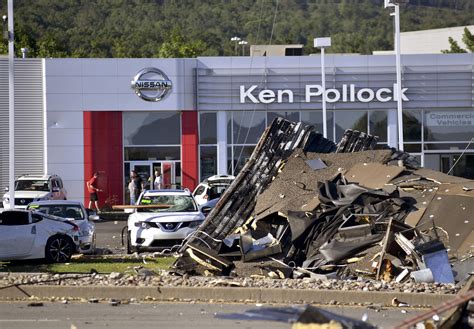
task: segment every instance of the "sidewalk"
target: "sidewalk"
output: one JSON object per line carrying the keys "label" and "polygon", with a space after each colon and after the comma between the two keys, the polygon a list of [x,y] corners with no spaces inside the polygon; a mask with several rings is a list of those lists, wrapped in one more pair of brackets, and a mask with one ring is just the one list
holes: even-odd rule
{"label": "sidewalk", "polygon": [[91,298],[127,300],[134,299],[138,301],[181,301],[222,302],[231,303],[235,302],[246,303],[276,303],[295,304],[308,303],[312,304],[345,305],[392,307],[394,298],[413,307],[432,307],[453,299],[457,295],[389,292],[342,291],[318,290],[275,289],[265,288],[205,287],[119,287],[89,286],[19,285],[21,286],[0,287],[0,301],[4,301],[36,298],[43,299],[60,298],[87,300]]}

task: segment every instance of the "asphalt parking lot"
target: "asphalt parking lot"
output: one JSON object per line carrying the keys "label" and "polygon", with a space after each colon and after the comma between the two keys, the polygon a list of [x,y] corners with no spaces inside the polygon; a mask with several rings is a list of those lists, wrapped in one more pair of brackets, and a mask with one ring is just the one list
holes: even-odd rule
{"label": "asphalt parking lot", "polygon": [[115,254],[120,254],[126,252],[125,246],[122,246],[122,242],[121,235],[122,229],[127,225],[127,221],[123,218],[118,217],[113,219],[113,216],[107,216],[107,218],[95,222],[96,228],[97,247],[99,250],[103,249],[107,249],[111,251]]}
{"label": "asphalt parking lot", "polygon": [[[27,302],[0,303],[0,328],[33,328],[37,329],[72,328],[97,328],[101,327],[120,328],[138,327],[143,328],[183,328],[187,327],[198,328],[255,328],[264,329],[291,328],[291,323],[267,320],[252,320],[248,317],[243,316],[245,311],[263,309],[262,305],[250,304],[176,303],[137,303],[113,307],[108,303],[70,303],[66,304],[54,303],[43,303],[41,307],[29,307]],[[411,310],[402,312],[397,309],[389,309],[377,310],[358,307],[323,307],[328,311],[357,320],[364,318],[372,324],[382,328],[390,328],[409,318],[423,311],[419,310]],[[266,307],[291,308],[291,305],[267,305]],[[231,314],[235,315],[233,319],[223,319]],[[19,318],[19,313],[23,315]]]}

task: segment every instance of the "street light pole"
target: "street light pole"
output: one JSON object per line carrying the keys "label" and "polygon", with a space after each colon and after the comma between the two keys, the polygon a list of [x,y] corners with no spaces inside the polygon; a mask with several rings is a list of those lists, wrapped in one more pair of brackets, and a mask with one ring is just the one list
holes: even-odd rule
{"label": "street light pole", "polygon": [[331,40],[330,36],[325,38],[314,38],[314,47],[321,48],[321,68],[322,90],[322,109],[323,119],[322,117],[323,125],[323,136],[327,139],[327,121],[326,98],[326,89],[325,66],[325,48],[331,46]]}
{"label": "street light pole", "polygon": [[7,15],[8,23],[8,52],[9,74],[9,197],[10,207],[15,209],[15,150],[15,137],[14,98],[14,25],[13,4],[13,0],[8,0],[8,11]]}
{"label": "street light pole", "polygon": [[235,36],[230,39],[230,40],[235,43],[234,54],[236,57],[237,55],[237,51],[238,43],[241,39],[239,37]]}
{"label": "street light pole", "polygon": [[242,56],[245,56],[245,45],[249,44],[248,43],[247,41],[243,40],[238,43],[241,45],[242,45]]}
{"label": "street light pole", "polygon": [[403,113],[401,91],[401,66],[400,51],[401,53],[400,44],[400,20],[399,7],[398,3],[395,7],[395,43],[396,63],[397,95],[397,110],[398,132],[398,138],[399,150],[402,151],[404,150],[403,121]]}
{"label": "street light pole", "polygon": [[385,0],[385,8],[390,7],[394,7],[394,12],[390,14],[394,17],[395,28],[394,39],[395,48],[396,68],[396,86],[395,90],[397,103],[397,107],[398,145],[398,149],[403,152],[404,148],[403,123],[403,111],[401,87],[401,64],[400,33],[400,4],[407,3],[409,0]]}

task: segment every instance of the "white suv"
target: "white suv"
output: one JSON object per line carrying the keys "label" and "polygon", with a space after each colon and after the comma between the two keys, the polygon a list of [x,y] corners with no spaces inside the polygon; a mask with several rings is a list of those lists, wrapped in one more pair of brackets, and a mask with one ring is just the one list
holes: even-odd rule
{"label": "white suv", "polygon": [[135,207],[135,211],[128,217],[127,253],[131,253],[137,251],[145,251],[162,250],[179,246],[187,236],[195,231],[205,219],[204,215],[200,212],[189,190],[146,190],[141,195]]}
{"label": "white suv", "polygon": [[[25,209],[28,205],[30,203],[34,201],[47,200],[66,200],[67,194],[60,177],[56,175],[44,175],[40,176],[26,175],[27,176],[22,176],[15,181],[15,208]],[[7,188],[5,189],[8,192],[3,195],[3,207],[6,209],[12,208],[12,203],[10,199],[10,195]]]}
{"label": "white suv", "polygon": [[206,179],[197,186],[194,191],[193,196],[198,205],[200,206],[214,199],[219,198],[223,193],[232,183],[235,179],[235,177],[231,175],[215,175]]}

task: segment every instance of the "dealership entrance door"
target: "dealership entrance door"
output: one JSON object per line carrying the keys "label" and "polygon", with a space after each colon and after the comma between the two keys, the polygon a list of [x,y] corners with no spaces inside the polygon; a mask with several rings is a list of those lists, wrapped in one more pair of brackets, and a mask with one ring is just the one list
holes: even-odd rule
{"label": "dealership entrance door", "polygon": [[131,161],[125,163],[125,199],[128,203],[130,199],[128,191],[128,184],[130,181],[130,171],[135,170],[142,179],[145,187],[145,189],[153,189],[153,183],[155,179],[155,171],[157,170],[161,173],[162,181],[162,189],[175,189],[181,187],[181,168],[180,161],[160,161],[154,160],[152,161]]}
{"label": "dealership entrance door", "polygon": [[474,153],[463,153],[465,154],[459,153],[441,153],[433,154],[425,153],[425,167],[443,172],[452,175],[469,179],[474,179]]}

